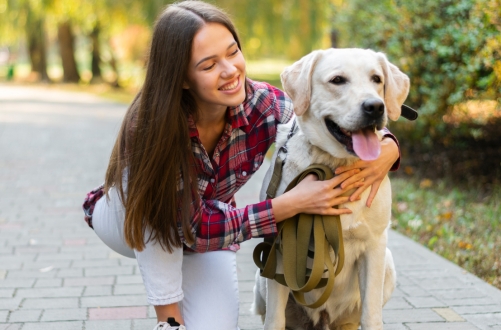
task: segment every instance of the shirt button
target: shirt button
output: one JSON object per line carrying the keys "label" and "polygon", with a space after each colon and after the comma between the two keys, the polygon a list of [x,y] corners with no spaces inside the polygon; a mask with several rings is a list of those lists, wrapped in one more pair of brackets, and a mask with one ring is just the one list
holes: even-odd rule
{"label": "shirt button", "polygon": [[211,183],[214,183],[215,181],[214,177],[213,179],[212,177],[210,180]]}
{"label": "shirt button", "polygon": [[244,177],[247,176],[247,172],[245,171],[243,171],[242,174]]}

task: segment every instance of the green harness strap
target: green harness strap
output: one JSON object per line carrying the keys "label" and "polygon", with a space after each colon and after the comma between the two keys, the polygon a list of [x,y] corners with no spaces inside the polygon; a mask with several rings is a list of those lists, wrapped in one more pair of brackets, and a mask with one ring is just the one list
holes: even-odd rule
{"label": "green harness strap", "polygon": [[[261,271],[261,276],[275,280],[279,283],[290,288],[297,302],[306,307],[316,308],[324,304],[330,295],[334,286],[335,276],[339,274],[344,264],[344,251],[340,216],[328,216],[305,214],[299,214],[291,218],[285,220],[277,225],[278,233],[274,240],[268,239],[256,246],[253,254],[254,262]],[[333,176],[333,172],[325,165],[311,165],[291,182],[287,187],[286,192],[294,187],[309,174],[316,174],[320,180],[330,180]],[[304,298],[304,293],[321,287],[325,287],[324,291],[318,300],[312,303],[307,303]],[[276,274],[277,259],[277,253],[282,253],[284,274]],[[313,233],[314,253],[309,255],[308,249],[312,233]],[[313,265],[310,270],[307,266],[307,257],[313,258]],[[333,249],[335,256],[335,261],[330,260],[329,247]],[[329,274],[328,278],[321,278],[325,270]],[[333,270],[337,260],[337,268]]]}

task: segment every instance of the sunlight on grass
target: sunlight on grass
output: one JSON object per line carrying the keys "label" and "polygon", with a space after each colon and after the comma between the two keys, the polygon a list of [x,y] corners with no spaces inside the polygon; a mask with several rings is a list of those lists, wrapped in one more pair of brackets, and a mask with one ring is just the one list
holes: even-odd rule
{"label": "sunlight on grass", "polygon": [[393,228],[419,242],[434,251],[497,287],[501,289],[501,237],[499,233],[501,229],[501,186],[491,193],[485,196],[479,189],[461,190],[453,187],[444,180],[436,181],[425,179],[419,182],[406,179],[392,178],[393,198],[392,210],[393,218]]}

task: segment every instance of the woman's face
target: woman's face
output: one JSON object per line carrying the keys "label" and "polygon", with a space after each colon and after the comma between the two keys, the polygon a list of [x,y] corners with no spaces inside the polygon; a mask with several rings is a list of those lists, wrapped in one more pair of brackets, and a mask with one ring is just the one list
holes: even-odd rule
{"label": "woman's face", "polygon": [[192,48],[192,53],[190,61],[186,80],[183,87],[190,90],[195,99],[200,110],[209,109],[216,107],[221,107],[236,106],[242,103],[245,98],[245,60],[233,36],[226,27],[218,23],[207,23],[198,31],[194,38]]}

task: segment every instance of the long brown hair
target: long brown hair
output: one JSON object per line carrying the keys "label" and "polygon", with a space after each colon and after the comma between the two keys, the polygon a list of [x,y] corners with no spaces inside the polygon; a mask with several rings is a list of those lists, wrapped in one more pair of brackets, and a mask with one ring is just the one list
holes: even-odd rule
{"label": "long brown hair", "polygon": [[[196,118],[197,107],[189,91],[182,89],[190,60],[192,45],[195,34],[208,22],[219,23],[225,26],[232,34],[240,49],[240,43],[235,29],[229,17],[221,10],[214,6],[201,1],[190,0],[169,5],[158,18],[154,28],[144,85],[128,109],[110,158],[105,181],[106,194],[113,185],[119,192],[125,207],[125,240],[130,247],[141,251],[149,240],[155,240],[170,252],[175,247],[182,247],[182,242],[178,226],[180,222],[184,238],[190,245],[195,239],[190,225],[191,218],[195,216],[191,211],[191,204],[199,205],[196,169],[189,136],[188,117]],[[122,181],[123,176],[127,176],[127,192],[125,197]],[[145,237],[146,228],[149,228],[150,235]]]}

